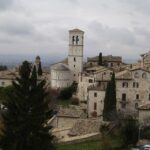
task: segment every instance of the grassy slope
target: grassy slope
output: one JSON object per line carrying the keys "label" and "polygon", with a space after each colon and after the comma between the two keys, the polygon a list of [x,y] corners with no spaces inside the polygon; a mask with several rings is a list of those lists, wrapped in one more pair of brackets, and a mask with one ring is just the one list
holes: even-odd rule
{"label": "grassy slope", "polygon": [[100,148],[100,141],[87,141],[89,142],[78,143],[80,144],[75,144],[61,145],[58,147],[58,150],[99,150]]}

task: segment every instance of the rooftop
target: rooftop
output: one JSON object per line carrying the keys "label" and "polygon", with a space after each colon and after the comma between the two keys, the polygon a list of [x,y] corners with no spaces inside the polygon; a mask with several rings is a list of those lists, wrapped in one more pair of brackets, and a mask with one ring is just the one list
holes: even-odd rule
{"label": "rooftop", "polygon": [[74,108],[64,108],[60,107],[60,108],[57,115],[60,117],[67,117],[76,118],[80,118],[83,113],[84,112],[80,109]]}
{"label": "rooftop", "polygon": [[79,29],[75,28],[76,29],[69,30],[69,32],[80,32],[84,33],[85,32]]}
{"label": "rooftop", "polygon": [[69,71],[69,69],[67,65],[62,63],[58,63],[53,65],[52,64],[51,69],[56,70]]}
{"label": "rooftop", "polygon": [[13,70],[6,70],[4,71],[0,71],[0,79],[5,79],[12,80],[16,78],[17,75],[18,77],[18,72],[17,72]]}
{"label": "rooftop", "polygon": [[125,70],[120,72],[119,72],[115,74],[115,78],[118,79],[132,79],[132,76],[131,71],[127,70]]}
{"label": "rooftop", "polygon": [[145,103],[147,104],[144,104],[138,107],[139,110],[150,110],[150,103]]}
{"label": "rooftop", "polygon": [[99,132],[100,122],[100,120],[96,119],[81,119],[77,121],[72,128],[69,133],[70,136],[77,136],[84,135],[92,133],[96,133]]}
{"label": "rooftop", "polygon": [[[122,62],[122,57],[120,56],[116,56],[109,55],[105,56],[102,56],[102,60],[104,61],[108,61],[113,62],[111,61],[115,62],[117,61],[118,62]],[[94,57],[88,57],[87,60],[90,61],[98,61],[99,57],[100,56],[96,56]]]}

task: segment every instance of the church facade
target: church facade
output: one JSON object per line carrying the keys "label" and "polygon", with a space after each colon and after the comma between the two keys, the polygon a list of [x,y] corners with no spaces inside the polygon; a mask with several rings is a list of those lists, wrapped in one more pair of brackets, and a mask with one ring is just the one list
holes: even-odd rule
{"label": "church facade", "polygon": [[80,74],[82,73],[83,69],[83,51],[84,37],[84,33],[82,30],[76,29],[72,29],[74,30],[69,30],[69,46],[68,57],[66,61],[60,62],[55,64],[51,66],[50,70],[51,74],[50,83],[51,81],[51,88],[57,89],[61,88],[64,88],[70,86],[73,82],[74,81],[78,82]]}

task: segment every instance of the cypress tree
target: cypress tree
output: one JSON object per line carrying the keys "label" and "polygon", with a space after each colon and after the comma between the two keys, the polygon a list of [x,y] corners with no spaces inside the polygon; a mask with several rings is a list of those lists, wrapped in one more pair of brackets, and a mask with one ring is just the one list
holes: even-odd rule
{"label": "cypress tree", "polygon": [[31,81],[33,86],[36,86],[37,82],[37,76],[36,67],[34,65],[33,70],[31,76]]}
{"label": "cypress tree", "polygon": [[[22,66],[20,68],[20,77],[16,78],[16,79],[13,83],[13,89],[14,87],[13,93],[9,93],[9,97],[5,103],[4,104],[4,105],[6,109],[2,114],[3,122],[5,128],[4,129],[3,133],[0,137],[0,148],[3,150],[51,150],[55,149],[53,143],[53,137],[50,132],[52,126],[48,126],[47,123],[48,119],[50,119],[47,114],[50,112],[50,113],[52,117],[52,110],[48,110],[48,103],[45,98],[46,96],[45,90],[44,88],[45,82],[44,80],[37,83],[37,80],[34,75],[35,71],[35,69],[33,70],[32,77],[31,76],[31,71],[29,63],[26,61],[27,62],[23,62]],[[36,80],[36,85],[35,83]]]}
{"label": "cypress tree", "polygon": [[99,53],[98,61],[98,65],[101,66],[102,66],[102,53]]}
{"label": "cypress tree", "polygon": [[116,88],[115,77],[115,73],[113,73],[111,79],[110,83],[109,81],[106,89],[106,90],[104,102],[103,117],[104,120],[106,121],[110,121],[114,119],[117,113],[116,108]]}
{"label": "cypress tree", "polygon": [[39,64],[38,71],[38,75],[41,76],[43,72],[42,73],[42,69],[41,62]]}

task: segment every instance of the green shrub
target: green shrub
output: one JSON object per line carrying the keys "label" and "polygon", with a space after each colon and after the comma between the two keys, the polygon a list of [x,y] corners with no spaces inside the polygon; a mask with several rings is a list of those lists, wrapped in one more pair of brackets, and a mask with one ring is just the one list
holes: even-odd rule
{"label": "green shrub", "polygon": [[79,99],[77,98],[72,98],[71,100],[71,104],[74,105],[79,105]]}
{"label": "green shrub", "polygon": [[75,82],[73,82],[71,86],[63,89],[61,90],[59,95],[59,99],[66,100],[66,99],[70,99],[75,92],[76,94],[77,88],[77,83]]}
{"label": "green shrub", "polygon": [[140,138],[145,139],[150,139],[150,127],[145,127],[145,128],[141,130],[141,134]]}

